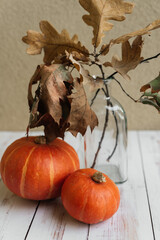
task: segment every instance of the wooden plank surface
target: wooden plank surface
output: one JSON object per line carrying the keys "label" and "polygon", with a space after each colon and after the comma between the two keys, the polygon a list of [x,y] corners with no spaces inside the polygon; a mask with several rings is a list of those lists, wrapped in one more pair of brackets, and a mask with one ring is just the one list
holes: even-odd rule
{"label": "wooden plank surface", "polygon": [[153,240],[152,228],[150,219],[150,215],[149,211],[143,174],[141,163],[140,150],[138,144],[138,140],[136,132],[130,132],[128,142],[128,157],[129,161],[128,168],[128,181],[122,184],[118,185],[120,192],[121,200],[119,209],[117,213],[110,219],[100,224],[94,225],[90,227],[89,239],[94,239],[94,235],[96,240],[106,239],[113,240]]}
{"label": "wooden plank surface", "polygon": [[160,240],[160,131],[151,131],[147,132],[141,131],[143,132],[139,132],[139,140],[141,151],[141,153],[143,161],[144,175],[146,183],[146,188],[148,196],[150,212],[151,212],[151,219],[153,227],[153,233],[156,240]]}
{"label": "wooden plank surface", "polygon": [[88,226],[89,225],[78,222],[68,215],[62,205],[60,198],[58,199],[41,202],[34,220],[28,235],[27,240],[38,239],[43,239],[48,240],[52,239],[57,240],[67,240],[71,239],[80,240],[87,239],[88,230]]}
{"label": "wooden plank surface", "polygon": [[[120,207],[118,211],[113,217],[106,221],[95,225],[89,225],[78,222],[68,215],[62,205],[60,198],[53,200],[37,202],[22,199],[9,192],[0,179],[0,239],[11,240],[9,239],[20,240],[24,239],[35,240],[35,239],[42,240],[68,240],[72,239],[79,240],[105,240],[160,240],[160,212],[158,206],[160,195],[160,132],[155,132],[140,132],[138,135],[137,132],[129,132],[129,136],[128,159],[129,157],[128,173],[129,177],[127,182],[118,185],[120,190],[121,200]],[[7,145],[11,143],[15,139],[25,135],[21,132],[17,133],[9,133],[2,132],[0,135],[0,158]]]}
{"label": "wooden plank surface", "polygon": [[37,202],[25,200],[20,198],[13,194],[6,188],[2,182],[2,180],[0,180],[0,239],[6,240],[10,240],[12,239],[16,240],[20,240],[24,239],[29,227],[31,221],[35,211],[37,204]]}

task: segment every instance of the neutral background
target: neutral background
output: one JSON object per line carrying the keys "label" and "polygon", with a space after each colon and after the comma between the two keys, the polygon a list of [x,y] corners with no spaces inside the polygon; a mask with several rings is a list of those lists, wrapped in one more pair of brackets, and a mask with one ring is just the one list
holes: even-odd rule
{"label": "neutral background", "polygon": [[[30,29],[39,31],[39,24],[40,20],[49,20],[59,32],[64,28],[68,30],[71,36],[77,33],[81,42],[87,47],[92,48],[91,44],[92,34],[92,28],[86,25],[81,18],[85,11],[79,4],[77,0],[8,0],[1,0],[0,3],[0,87],[0,130],[25,130],[28,122],[29,113],[27,103],[27,85],[37,65],[42,63],[43,55],[33,56],[27,55],[25,51],[27,46],[21,40],[22,36],[26,35],[26,31]],[[159,18],[160,0],[149,1],[151,0],[136,0],[132,2],[136,4],[132,15],[128,15],[125,21],[116,23],[114,28],[107,34],[103,41],[107,43],[111,39],[121,35],[144,27],[154,20]],[[121,90],[115,83],[111,87],[112,94],[120,101],[127,113],[129,129],[160,129],[160,116],[156,110],[151,107],[132,102]],[[141,86],[155,78],[159,74],[160,68],[160,58],[150,61],[150,63],[142,64],[128,74],[132,77],[132,81],[126,81],[121,77],[117,77],[121,82],[124,87],[135,99],[139,98],[140,94],[139,90]],[[160,50],[160,29],[151,32],[151,36],[144,36],[145,43],[143,49],[143,57],[147,58],[157,54]],[[114,53],[120,54],[120,45],[113,48],[109,55],[107,55],[106,60],[109,61]],[[97,70],[93,68],[93,73],[97,74]],[[110,74],[106,68],[106,73]]]}

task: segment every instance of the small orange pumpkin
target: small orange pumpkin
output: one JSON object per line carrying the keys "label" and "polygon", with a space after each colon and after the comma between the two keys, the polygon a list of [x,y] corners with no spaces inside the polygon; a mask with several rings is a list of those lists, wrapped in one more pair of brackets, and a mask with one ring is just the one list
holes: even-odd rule
{"label": "small orange pumpkin", "polygon": [[68,175],[78,169],[79,169],[79,161],[78,156],[74,149],[68,144],[64,141],[60,139],[56,139],[52,142],[48,144],[39,144],[35,143],[36,137],[24,137],[13,142],[6,150],[2,158],[1,162],[1,166],[0,170],[3,182],[11,191],[21,197],[28,199],[37,200],[41,200],[53,198],[60,196],[61,187],[64,181]]}
{"label": "small orange pumpkin", "polygon": [[92,224],[100,222],[105,220],[111,217],[118,209],[120,201],[120,196],[118,188],[113,181],[104,174],[101,173],[94,169],[80,169],[71,174],[65,181],[62,187],[61,196],[63,204],[68,213],[74,218],[85,223]]}

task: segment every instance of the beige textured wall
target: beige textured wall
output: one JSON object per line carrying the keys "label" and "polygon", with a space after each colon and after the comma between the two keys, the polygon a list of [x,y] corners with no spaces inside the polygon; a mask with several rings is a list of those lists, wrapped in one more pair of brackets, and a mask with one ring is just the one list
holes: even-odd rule
{"label": "beige textured wall", "polygon": [[[80,39],[84,45],[89,47],[92,36],[92,29],[83,23],[81,18],[85,11],[81,7],[78,3],[78,0],[6,0],[1,0],[0,3],[0,130],[25,130],[27,125],[29,116],[27,102],[27,85],[29,80],[37,65],[42,63],[42,55],[36,56],[29,56],[25,53],[26,45],[21,42],[21,37],[25,35],[27,30],[31,29],[39,31],[39,26],[38,24],[40,20],[47,20],[51,22],[59,32],[64,28],[68,29],[71,36],[75,33],[78,33]],[[134,103],[122,93],[118,86],[114,84],[112,87],[112,92],[125,108],[127,114],[129,127],[131,129],[160,129],[160,115],[154,109],[149,106]],[[127,15],[127,20],[122,23],[118,23],[107,35],[104,41],[112,37],[116,37],[123,34],[143,27],[152,21],[159,18],[160,0],[135,0],[136,7],[135,7],[132,15]],[[138,67],[135,71],[131,71],[130,74],[132,81],[128,82],[120,77],[118,78],[126,89],[128,93],[136,98],[140,97],[139,90],[140,86],[148,82],[158,75],[160,63],[160,59],[154,60],[148,64],[144,64]],[[144,58],[154,55],[160,51],[160,30],[153,31],[150,37],[146,36],[143,54]],[[119,52],[119,46],[114,48],[110,53]],[[111,54],[109,54],[106,60],[110,59]]]}

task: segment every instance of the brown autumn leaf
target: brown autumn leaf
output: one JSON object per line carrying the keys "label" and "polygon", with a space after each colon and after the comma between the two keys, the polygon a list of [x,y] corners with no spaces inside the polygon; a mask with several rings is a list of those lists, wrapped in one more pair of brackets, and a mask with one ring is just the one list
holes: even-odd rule
{"label": "brown autumn leaf", "polygon": [[[55,122],[59,124],[59,122],[61,118],[66,119],[69,114],[70,110],[70,103],[68,102],[67,95],[71,93],[70,92],[67,88],[67,84],[71,85],[73,81],[71,74],[67,71],[63,65],[53,64],[49,66],[44,65],[38,66],[29,84],[28,93],[28,100],[31,111],[30,118],[29,127],[35,126],[36,122],[37,121],[38,121],[40,117],[47,113],[51,115]],[[39,86],[36,92],[35,97],[36,98],[33,98],[32,91],[32,84],[34,84],[38,82],[39,80]],[[38,114],[37,112],[39,112],[39,116]]]}
{"label": "brown autumn leaf", "polygon": [[69,53],[70,52],[74,51],[79,52],[86,56],[88,56],[89,52],[88,51],[85,47],[81,45],[80,41],[78,41],[78,35],[74,35],[71,39],[66,29],[62,30],[61,34],[59,34],[53,26],[47,21],[41,21],[40,24],[40,28],[42,32],[43,33],[39,33],[35,31],[30,30],[27,32],[27,36],[23,36],[22,40],[29,45],[29,48],[27,49],[27,53],[33,55],[42,53],[41,52],[43,48],[45,53],[44,57],[44,61],[46,64],[50,64],[54,59],[56,57],[60,54],[64,54],[66,49]]}
{"label": "brown autumn leaf", "polygon": [[93,27],[93,33],[94,37],[92,40],[92,44],[96,47],[98,47],[101,42],[101,41],[104,36],[104,32],[112,29],[113,25],[112,23],[108,22],[108,20],[112,20],[121,21],[125,20],[125,14],[130,14],[132,11],[133,7],[133,3],[125,2],[122,0],[79,0],[79,2],[84,9],[89,12],[89,15],[84,15],[83,18],[84,22],[88,25]]}
{"label": "brown autumn leaf", "polygon": [[28,102],[30,110],[31,110],[33,103],[39,101],[39,96],[37,96],[37,101],[35,101],[34,97],[33,99],[32,90],[32,85],[36,84],[40,79],[41,77],[41,67],[42,69],[43,65],[38,65],[36,70],[33,75],[29,83],[28,88]]}
{"label": "brown autumn leaf", "polygon": [[[87,56],[84,55],[84,54],[74,51],[72,52],[71,53],[71,54],[76,61],[87,64],[91,62],[91,59]],[[66,50],[66,54],[68,58],[69,54]]]}
{"label": "brown autumn leaf", "polygon": [[71,95],[67,98],[71,100],[71,108],[70,115],[68,120],[70,127],[69,125],[68,131],[69,131],[75,136],[80,132],[83,136],[85,133],[88,125],[91,129],[92,131],[96,125],[97,127],[98,123],[98,120],[96,115],[91,108],[88,102],[86,94],[84,89],[83,84],[79,78],[76,78],[74,81],[73,90]]}
{"label": "brown autumn leaf", "polygon": [[143,57],[141,57],[141,52],[143,43],[142,38],[141,36],[137,36],[135,40],[133,42],[131,46],[129,42],[129,41],[122,43],[122,60],[120,60],[117,56],[113,56],[112,59],[111,63],[104,63],[104,66],[110,66],[112,67],[126,79],[130,79],[129,75],[126,74],[130,71],[130,70],[135,69],[138,64],[143,60]]}
{"label": "brown autumn leaf", "polygon": [[83,85],[87,85],[87,84],[89,85],[89,89],[90,91],[94,91],[99,88],[102,88],[103,86],[103,80],[97,77],[92,77],[89,72],[89,71],[84,68],[80,63],[80,62],[76,60],[74,55],[71,52],[70,54],[66,52],[68,58],[72,63],[75,67],[79,73],[80,75],[80,79],[82,83],[83,81]]}
{"label": "brown autumn leaf", "polygon": [[[66,51],[65,50],[65,54],[60,54],[56,57],[54,59],[54,63],[58,64],[62,64],[68,66],[72,65],[70,60],[68,59],[69,53]],[[86,63],[84,64],[89,65],[91,63],[91,59],[87,56],[86,56],[83,54],[75,51],[71,51],[73,52],[71,53],[75,60],[81,63]]]}
{"label": "brown autumn leaf", "polygon": [[92,78],[90,75],[88,70],[84,69],[84,68],[80,63],[79,61],[75,60],[75,57],[74,59],[72,52],[70,55],[67,51],[66,53],[68,58],[72,63],[74,66],[78,71],[80,75],[80,79],[82,83],[83,81],[83,80],[87,78],[90,82]]}
{"label": "brown autumn leaf", "polygon": [[40,117],[39,118],[35,124],[30,127],[33,128],[38,127],[43,125],[44,127],[44,131],[46,138],[47,143],[52,142],[55,138],[59,137],[64,138],[64,133],[69,126],[69,124],[66,120],[60,119],[59,125],[48,112],[46,113]]}
{"label": "brown autumn leaf", "polygon": [[[70,73],[66,70],[64,66],[59,64],[53,64],[49,66],[43,65],[38,66],[29,84],[28,93],[28,100],[30,108],[30,117],[29,124],[27,130],[28,134],[29,129],[43,125],[44,125],[44,132],[48,142],[52,141],[57,137],[64,137],[64,133],[66,130],[70,131],[75,137],[79,131],[83,136],[89,124],[92,130],[98,123],[97,117],[90,107],[82,84],[79,79],[75,79],[74,82]],[[35,93],[35,97],[33,97],[32,92],[32,85],[38,83],[38,87]]]}
{"label": "brown autumn leaf", "polygon": [[151,23],[144,28],[127,34],[121,36],[116,39],[112,39],[109,43],[109,44],[102,45],[100,52],[101,55],[106,55],[109,51],[110,47],[114,45],[115,44],[119,44],[127,41],[131,38],[135,37],[136,36],[141,36],[147,34],[149,34],[149,32],[155,29],[160,28],[160,19],[156,20]]}

